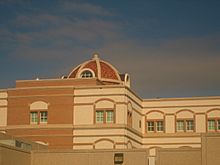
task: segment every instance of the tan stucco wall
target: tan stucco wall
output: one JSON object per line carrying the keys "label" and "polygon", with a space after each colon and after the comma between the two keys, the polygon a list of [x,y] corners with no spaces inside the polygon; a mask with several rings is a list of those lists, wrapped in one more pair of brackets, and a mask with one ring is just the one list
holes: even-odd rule
{"label": "tan stucco wall", "polygon": [[203,134],[202,137],[202,165],[219,165],[220,163],[220,134],[218,133],[211,133],[207,134]]}
{"label": "tan stucco wall", "polygon": [[[132,128],[133,128],[141,133],[142,131],[143,126],[142,123],[142,116],[138,113],[134,111],[132,113]],[[140,128],[139,123],[141,120],[141,126]]]}
{"label": "tan stucco wall", "polygon": [[126,105],[116,105],[116,112],[115,110],[116,114],[116,124],[127,124],[127,118],[126,117],[127,111],[126,107],[127,109]]}
{"label": "tan stucco wall", "polygon": [[5,127],[7,124],[7,108],[0,108],[0,127]]}
{"label": "tan stucco wall", "polygon": [[141,165],[148,165],[147,156],[147,152],[146,150],[142,150],[138,149],[140,150],[92,150],[76,151],[78,150],[73,151],[69,150],[59,151],[50,151],[40,152],[42,151],[33,152],[32,165],[62,165],[76,164],[85,165],[114,165],[114,154],[117,153],[123,153],[124,155],[124,161],[123,165],[132,165],[136,164]]}
{"label": "tan stucco wall", "polygon": [[165,124],[165,129],[166,133],[174,133],[175,131],[175,116],[173,115],[166,115],[165,118],[166,123]]}
{"label": "tan stucco wall", "polygon": [[206,116],[203,114],[199,115],[196,115],[195,119],[196,121],[196,132],[198,132],[202,133],[206,132]]}
{"label": "tan stucco wall", "polygon": [[93,106],[89,105],[85,105],[83,106],[75,106],[74,109],[74,125],[83,125],[90,124],[90,125],[94,123],[94,113]]}
{"label": "tan stucco wall", "polygon": [[114,86],[101,87],[97,86],[98,87],[90,88],[78,88],[76,89],[74,94],[77,96],[78,95],[94,95],[107,94],[105,95],[120,94],[118,93],[124,94],[124,88],[119,86],[118,87]]}
{"label": "tan stucco wall", "polygon": [[157,149],[156,165],[201,165],[201,150],[199,149],[186,148],[172,149],[164,149],[158,148],[160,149]]}
{"label": "tan stucco wall", "polygon": [[0,128],[1,126],[3,130],[4,128],[7,124],[7,112],[8,100],[7,102],[8,95],[6,91],[1,91],[0,89]]}
{"label": "tan stucco wall", "polygon": [[11,147],[1,144],[0,145],[0,165],[30,165],[31,153],[26,151],[21,150]]}

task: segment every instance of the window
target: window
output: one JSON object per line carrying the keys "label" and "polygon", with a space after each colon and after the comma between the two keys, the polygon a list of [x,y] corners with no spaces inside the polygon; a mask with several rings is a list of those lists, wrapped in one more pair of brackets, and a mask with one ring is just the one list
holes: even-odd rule
{"label": "window", "polygon": [[152,121],[148,121],[147,124],[147,131],[150,132],[154,132],[154,122]]}
{"label": "window", "polygon": [[163,130],[163,121],[156,121],[157,131],[158,132],[163,132],[164,128]]}
{"label": "window", "polygon": [[147,130],[145,131],[150,132],[164,132],[164,123],[161,119],[160,121],[147,121],[146,124]]}
{"label": "window", "polygon": [[35,112],[30,112],[30,124],[40,124],[47,123],[48,119],[48,112],[46,111],[33,111]]}
{"label": "window", "polygon": [[112,110],[96,110],[95,116],[96,114],[95,119],[96,123],[114,123],[114,111]]}
{"label": "window", "polygon": [[113,123],[114,119],[114,114],[112,110],[108,110],[107,112],[106,110],[106,123]]}
{"label": "window", "polygon": [[96,111],[96,123],[103,123],[104,121],[104,111]]}
{"label": "window", "polygon": [[207,122],[208,126],[208,128],[207,126],[209,132],[210,131],[220,131],[220,119],[218,118],[214,119],[208,119],[208,124]]}
{"label": "window", "polygon": [[88,70],[86,70],[81,73],[81,78],[92,78],[93,76],[92,72]]}
{"label": "window", "polygon": [[127,122],[128,126],[132,127],[132,113],[133,112],[129,111],[127,113]]}
{"label": "window", "polygon": [[193,131],[194,129],[194,121],[192,120],[186,120],[186,130],[189,131]]}
{"label": "window", "polygon": [[182,120],[178,120],[180,121],[177,121],[176,128],[177,126],[177,131],[184,131],[184,121]]}
{"label": "window", "polygon": [[30,115],[30,123],[33,124],[38,124],[38,112],[31,112]]}
{"label": "window", "polygon": [[47,123],[47,119],[48,115],[47,116],[47,111],[44,111],[40,112],[40,123]]}
{"label": "window", "polygon": [[215,120],[208,120],[208,130],[211,131],[215,131]]}
{"label": "window", "polygon": [[194,131],[194,120],[190,119],[189,120],[187,119],[185,120],[177,120],[176,123],[176,131],[179,132],[190,132]]}

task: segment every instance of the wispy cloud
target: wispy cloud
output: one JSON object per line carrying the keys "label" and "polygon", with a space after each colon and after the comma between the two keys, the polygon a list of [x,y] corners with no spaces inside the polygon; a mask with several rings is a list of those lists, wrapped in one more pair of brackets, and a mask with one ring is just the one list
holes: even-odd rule
{"label": "wispy cloud", "polygon": [[[129,41],[125,41],[116,43],[109,43],[99,51],[110,56],[106,57],[122,71],[130,73],[133,86],[134,89],[143,96],[148,96],[162,97],[167,95],[167,93],[175,93],[175,96],[184,96],[190,95],[190,92],[200,91],[217,89],[219,87],[220,79],[218,71],[220,68],[220,58],[219,54],[220,52],[219,47],[218,48],[220,36],[211,36],[196,38],[189,38],[165,40],[156,45],[145,45],[142,43]],[[184,91],[186,93],[180,93]]]}
{"label": "wispy cloud", "polygon": [[61,4],[64,10],[70,12],[77,12],[87,14],[91,16],[91,15],[94,16],[112,16],[113,14],[113,13],[100,6],[95,5],[88,3],[77,2],[69,1],[65,1],[64,4],[61,0]]}
{"label": "wispy cloud", "polygon": [[[67,73],[84,59],[87,60],[93,52],[99,52],[102,59],[107,60],[118,68],[120,72],[128,72],[131,76],[132,88],[144,97],[161,96],[167,96],[167,93],[176,94],[172,96],[187,96],[193,91],[201,91],[219,89],[220,79],[218,71],[220,70],[220,60],[219,56],[220,52],[220,34],[201,36],[157,39],[156,43],[152,38],[141,40],[129,37],[129,34],[124,31],[128,25],[122,22],[118,22],[111,18],[117,15],[103,7],[89,3],[66,1],[59,1],[59,5],[54,6],[57,12],[54,13],[53,10],[38,9],[28,13],[23,12],[19,13],[5,25],[0,26],[0,43],[1,41],[0,49],[10,50],[10,58],[28,61],[30,63],[37,63],[41,64],[54,63],[55,67],[45,73],[45,77],[47,74],[55,76]],[[29,11],[32,8],[27,7]]]}
{"label": "wispy cloud", "polygon": [[[23,12],[16,15],[15,19],[10,20],[8,24],[2,27],[2,34],[4,34],[3,41],[7,38],[11,38],[17,44],[16,48],[12,50],[11,56],[21,57],[22,58],[31,60],[48,60],[51,58],[57,58],[64,55],[66,56],[70,54],[74,51],[80,48],[84,49],[88,49],[92,47],[100,47],[108,40],[116,40],[121,36],[120,31],[120,24],[116,23],[112,21],[97,17],[97,15],[107,16],[111,16],[110,12],[101,7],[86,3],[78,3],[70,1],[65,1],[57,6],[57,10],[64,14],[54,14],[53,12],[42,9],[41,11],[29,13],[28,15]],[[88,16],[89,17],[71,16],[66,16],[72,10],[77,12]],[[16,31],[12,31],[7,27],[12,27],[16,29]]]}

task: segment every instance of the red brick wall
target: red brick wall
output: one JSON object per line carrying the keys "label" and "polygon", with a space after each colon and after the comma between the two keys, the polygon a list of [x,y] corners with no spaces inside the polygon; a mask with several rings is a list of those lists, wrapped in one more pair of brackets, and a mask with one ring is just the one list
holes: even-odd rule
{"label": "red brick wall", "polygon": [[[47,87],[39,89],[35,88],[20,89],[8,90],[8,114],[7,118],[8,126],[12,128],[7,130],[7,134],[8,133],[15,136],[22,137],[26,138],[33,141],[41,141],[49,143],[49,148],[72,148],[73,142],[73,132],[72,128],[56,128],[57,125],[54,126],[53,124],[73,124],[73,110],[74,98],[73,100],[74,88],[45,88]],[[30,104],[36,101],[43,101],[48,103],[48,123],[43,125],[42,123],[39,127],[34,124],[34,128],[29,128],[33,126],[30,123]],[[21,128],[22,125],[27,125],[27,128]]]}

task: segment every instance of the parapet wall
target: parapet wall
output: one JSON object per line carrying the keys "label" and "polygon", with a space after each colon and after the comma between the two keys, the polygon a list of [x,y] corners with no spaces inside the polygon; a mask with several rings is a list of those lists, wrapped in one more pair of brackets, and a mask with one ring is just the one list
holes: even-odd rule
{"label": "parapet wall", "polygon": [[10,146],[2,144],[0,144],[0,165],[30,165],[31,156],[31,152],[29,151],[27,151]]}
{"label": "parapet wall", "polygon": [[167,148],[158,148],[156,151],[156,165],[219,165],[220,163],[220,134],[218,133],[207,133],[201,135],[201,142],[202,140],[201,148],[193,148],[187,147],[171,149]]}
{"label": "parapet wall", "polygon": [[[58,150],[40,151],[36,151],[32,152],[32,165],[63,165],[75,164],[80,165],[116,165],[114,164],[123,165],[148,165],[148,161],[147,157],[148,153],[146,149],[133,149],[131,150]],[[121,160],[124,162],[120,163],[120,161]],[[118,163],[116,162],[119,161]]]}

